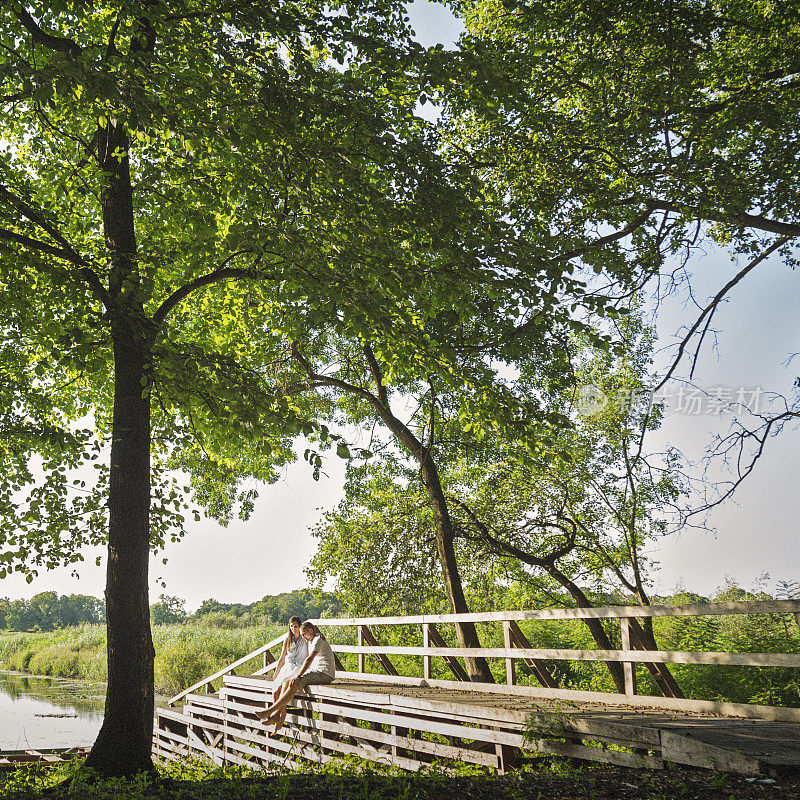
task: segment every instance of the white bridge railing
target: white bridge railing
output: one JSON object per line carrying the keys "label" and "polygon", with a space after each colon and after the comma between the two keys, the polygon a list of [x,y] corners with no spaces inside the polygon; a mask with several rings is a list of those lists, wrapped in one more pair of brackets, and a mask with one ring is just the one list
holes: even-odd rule
{"label": "white bridge railing", "polygon": [[[341,664],[337,664],[337,676],[371,681],[450,687],[468,682],[470,678],[459,659],[470,657],[505,660],[505,684],[473,683],[475,689],[505,694],[509,693],[546,698],[699,711],[787,721],[800,721],[800,709],[685,699],[665,665],[672,664],[726,665],[800,668],[800,653],[665,651],[645,649],[641,619],[672,617],[771,614],[790,614],[800,628],[800,600],[774,600],[651,606],[609,606],[597,608],[569,608],[460,614],[320,619],[312,621],[324,628],[355,628],[357,644],[332,644],[333,653],[357,655],[357,671],[347,671]],[[524,621],[587,620],[616,620],[620,626],[621,649],[550,649],[533,647],[517,623]],[[558,660],[618,662],[623,666],[625,694],[561,689],[545,662]],[[503,647],[460,648],[448,645],[437,627],[460,622],[500,623],[503,630]],[[214,681],[237,672],[258,658],[259,666],[246,674],[267,675],[278,661],[271,649],[281,645],[283,637],[278,637],[170,699],[170,705],[199,690],[215,691]],[[423,646],[381,645],[372,629],[392,626],[421,626]],[[635,664],[646,664],[664,697],[637,695]],[[422,658],[422,676],[400,675],[390,656],[415,656]],[[539,687],[517,685],[515,663],[523,660],[539,683]],[[436,679],[431,676],[433,658],[443,658],[455,679]],[[375,657],[383,670],[381,674],[367,671],[367,656]]]}

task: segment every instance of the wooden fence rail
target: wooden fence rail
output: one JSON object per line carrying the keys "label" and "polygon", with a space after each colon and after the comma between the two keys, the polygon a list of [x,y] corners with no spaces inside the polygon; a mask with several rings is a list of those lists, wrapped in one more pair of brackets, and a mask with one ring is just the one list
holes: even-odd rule
{"label": "wooden fence rail", "polygon": [[[593,694],[600,702],[605,695],[618,703],[621,696],[639,707],[635,666],[642,663],[650,671],[663,697],[653,697],[656,706],[674,708],[676,700],[681,708],[689,709],[705,701],[685,700],[666,665],[679,664],[800,668],[800,653],[666,651],[644,649],[642,628],[638,620],[651,618],[756,614],[790,614],[800,627],[800,600],[687,604],[672,606],[610,606],[598,608],[573,608],[389,617],[318,619],[312,621],[324,628],[355,628],[357,645],[331,643],[334,653],[356,655],[357,671],[349,672],[338,665],[342,677],[381,680],[385,677],[423,679],[428,685],[463,684],[470,679],[460,659],[478,657],[502,660],[505,665],[506,686],[522,693],[549,692],[561,698],[586,700]],[[620,625],[621,649],[554,649],[532,647],[517,623],[521,621],[562,621],[588,619],[613,620]],[[597,661],[622,663],[624,672],[625,695],[560,689],[547,663],[554,661]],[[465,648],[448,645],[436,625],[466,622],[502,623],[504,647]],[[263,662],[250,675],[267,675],[278,661],[271,649],[281,644],[281,637],[264,645],[170,699],[170,706],[198,690],[216,691],[214,682],[236,674],[236,670],[261,657]],[[423,646],[382,645],[372,629],[394,626],[421,626]],[[422,660],[422,676],[402,676],[390,656],[415,656]],[[542,688],[518,686],[515,666],[519,660],[525,663]],[[440,657],[453,674],[454,680],[433,680],[431,661]],[[368,672],[367,656],[375,657],[384,674]],[[480,683],[483,691],[503,691],[500,685]],[[800,716],[799,709],[786,709],[792,718]],[[727,708],[744,705],[727,703]]]}

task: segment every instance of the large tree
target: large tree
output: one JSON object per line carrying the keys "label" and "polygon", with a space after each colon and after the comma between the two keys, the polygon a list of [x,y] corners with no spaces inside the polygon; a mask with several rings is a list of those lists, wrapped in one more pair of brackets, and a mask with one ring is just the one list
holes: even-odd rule
{"label": "large tree", "polygon": [[[429,253],[441,251],[439,232],[451,225],[440,209],[457,206],[465,176],[438,163],[423,129],[401,124],[416,100],[406,75],[411,53],[401,12],[378,5],[285,4],[275,11],[257,3],[130,2],[90,4],[77,0],[33,7],[18,2],[5,8],[0,23],[3,44],[0,183],[1,325],[5,360],[0,391],[9,395],[0,424],[4,448],[15,459],[2,491],[4,568],[28,571],[78,559],[84,543],[107,541],[108,686],[104,724],[86,764],[107,775],[152,771],[153,651],[149,622],[147,575],[150,550],[180,527],[181,495],[162,478],[167,467],[184,467],[193,475],[196,500],[223,520],[240,501],[246,511],[254,498],[236,482],[244,473],[268,480],[291,455],[289,437],[316,430],[278,377],[282,353],[262,322],[274,304],[287,305],[299,316],[338,324],[327,305],[344,296],[355,327],[370,287],[393,302],[422,281],[407,253],[409,239],[427,239]],[[440,256],[425,274],[441,263],[440,300],[462,266]],[[101,469],[95,483],[70,469],[92,459]]]}
{"label": "large tree", "polygon": [[[624,349],[615,354],[587,344],[583,337],[572,337],[546,358],[525,346],[505,377],[505,391],[534,416],[527,425],[490,429],[476,404],[466,426],[462,409],[469,398],[462,389],[432,397],[430,391],[414,396],[420,411],[412,420],[436,469],[437,486],[447,513],[452,557],[464,579],[464,594],[485,607],[500,604],[504,587],[523,587],[522,593],[540,601],[588,607],[631,595],[637,603],[649,604],[646,544],[681,522],[680,508],[686,488],[677,453],[649,453],[646,434],[660,425],[660,410],[650,408],[647,386],[652,337],[634,314],[614,323]],[[410,613],[410,608],[440,609],[445,586],[430,580],[431,562],[437,550],[441,524],[432,509],[426,480],[419,481],[419,463],[388,447],[366,465],[351,467],[344,501],[315,529],[320,542],[309,575],[321,583],[334,578],[337,592],[356,614],[373,606],[389,613]],[[599,649],[612,649],[614,645],[602,624],[590,618],[586,624]],[[609,663],[609,671],[620,692],[625,692],[620,665]],[[658,649],[649,626],[640,633],[648,649]],[[663,674],[670,693],[679,691],[668,674]],[[435,403],[436,426],[431,431],[430,406]]]}

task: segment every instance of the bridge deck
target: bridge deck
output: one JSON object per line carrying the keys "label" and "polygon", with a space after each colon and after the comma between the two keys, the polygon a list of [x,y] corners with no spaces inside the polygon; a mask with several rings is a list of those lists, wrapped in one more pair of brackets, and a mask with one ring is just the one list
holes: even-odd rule
{"label": "bridge deck", "polygon": [[322,761],[350,754],[415,770],[436,760],[443,764],[459,760],[505,770],[522,755],[538,752],[635,767],[658,768],[669,762],[751,775],[800,770],[800,723],[722,717],[709,714],[641,707],[633,708],[598,702],[576,702],[478,690],[469,686],[448,688],[397,681],[384,676],[381,681],[341,678],[331,685],[314,687],[297,697],[295,713],[287,717],[287,727],[275,737],[253,715],[267,703],[270,682],[264,678],[227,675],[217,695],[189,694],[182,711],[159,710],[156,722],[155,753],[171,759],[185,752],[203,755],[219,763],[232,762],[263,766],[276,762],[297,767],[303,760]]}
{"label": "bridge deck", "polygon": [[579,705],[558,700],[550,701],[515,695],[502,695],[465,689],[449,690],[441,688],[351,680],[338,681],[342,690],[364,692],[376,695],[399,695],[404,697],[427,700],[457,708],[463,713],[469,708],[493,709],[528,715],[531,722],[541,717],[540,726],[557,719],[578,732],[605,728],[608,733],[622,725],[629,732],[631,744],[641,737],[654,740],[648,733],[661,734],[665,732],[711,746],[718,747],[776,766],[800,766],[800,723],[782,723],[764,720],[734,718],[687,712],[672,712],[661,709],[629,708],[605,704],[584,702]]}

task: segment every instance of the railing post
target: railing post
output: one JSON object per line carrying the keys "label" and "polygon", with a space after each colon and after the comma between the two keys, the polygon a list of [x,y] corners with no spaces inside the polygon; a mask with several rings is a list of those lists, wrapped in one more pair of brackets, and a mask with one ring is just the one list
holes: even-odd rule
{"label": "railing post", "polygon": [[[623,667],[625,694],[630,696],[637,693],[636,681],[635,664],[632,662],[623,662]],[[620,617],[621,635],[622,650],[631,650],[631,619]]]}
{"label": "railing post", "polygon": [[[516,685],[515,664],[515,659],[511,658],[505,658],[506,676],[507,685]],[[513,645],[511,626],[511,622],[506,620],[502,622],[503,626],[504,646],[507,649],[511,649]]]}
{"label": "railing post", "polygon": [[[423,679],[432,679],[431,660],[431,655],[423,655]],[[427,623],[423,623],[422,627],[423,635],[423,645],[426,649],[430,647],[430,625]]]}
{"label": "railing post", "polygon": [[[361,625],[357,625],[357,642],[359,646],[364,646],[364,630],[365,626]],[[358,673],[365,673],[365,653],[358,653]]]}

